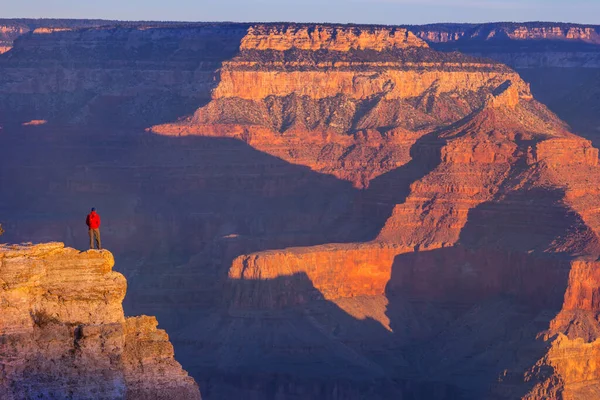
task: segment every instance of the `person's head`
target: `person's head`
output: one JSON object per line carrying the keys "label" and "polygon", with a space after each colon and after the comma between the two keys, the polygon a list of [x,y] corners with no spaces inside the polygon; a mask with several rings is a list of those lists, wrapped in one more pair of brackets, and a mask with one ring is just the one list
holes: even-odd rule
{"label": "person's head", "polygon": [[93,206],[91,209],[92,212],[95,212],[96,210],[95,206],[94,208]]}

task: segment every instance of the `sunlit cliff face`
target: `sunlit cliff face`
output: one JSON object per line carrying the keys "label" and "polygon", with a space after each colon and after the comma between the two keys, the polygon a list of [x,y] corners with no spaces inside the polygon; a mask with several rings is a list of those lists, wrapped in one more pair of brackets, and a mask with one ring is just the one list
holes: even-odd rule
{"label": "sunlit cliff face", "polygon": [[251,27],[241,41],[240,52],[232,59],[223,62],[210,102],[195,112],[194,116],[177,123],[154,126],[151,131],[163,135],[192,135],[240,138],[255,148],[296,164],[306,165],[317,171],[351,181],[356,187],[365,187],[373,179],[408,162],[410,149],[416,140],[435,129],[457,121],[483,106],[490,96],[513,107],[520,98],[531,99],[529,89],[514,71],[493,62],[465,57],[457,54],[442,57],[406,29],[384,28],[357,29],[326,26],[307,28],[306,26],[276,26]]}
{"label": "sunlit cliff face", "polygon": [[0,246],[1,280],[0,299],[3,305],[0,326],[3,356],[0,363],[3,373],[0,383],[0,397],[5,399],[42,398],[125,398],[129,399],[164,398],[200,399],[197,385],[173,358],[173,349],[165,332],[156,329],[157,321],[152,317],[125,318],[121,305],[126,289],[126,281],[122,275],[112,271],[114,260],[109,251],[92,251],[84,253],[74,249],[65,248],[62,243],[48,243],[38,245]]}

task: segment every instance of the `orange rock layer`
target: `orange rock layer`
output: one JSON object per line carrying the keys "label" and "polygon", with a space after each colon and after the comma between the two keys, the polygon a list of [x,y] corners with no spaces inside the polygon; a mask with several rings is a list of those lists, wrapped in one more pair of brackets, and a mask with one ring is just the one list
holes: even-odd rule
{"label": "orange rock layer", "polygon": [[244,50],[271,50],[284,51],[294,48],[314,51],[319,50],[342,51],[348,51],[352,49],[381,51],[389,49],[415,47],[427,47],[427,44],[406,29],[399,28],[377,27],[372,28],[325,25],[308,26],[304,25],[256,25],[249,28],[247,35],[243,38],[240,48]]}
{"label": "orange rock layer", "polygon": [[[574,257],[597,257],[600,253],[598,214],[594,198],[599,183],[598,152],[588,141],[570,134],[562,123],[542,105],[522,95],[509,82],[496,88],[480,108],[455,124],[421,135],[410,147],[410,158],[402,164],[408,173],[420,172],[412,182],[406,200],[396,206],[375,242],[355,245],[331,245],[254,254],[240,257],[231,266],[230,278],[234,279],[232,304],[236,309],[248,307],[267,309],[295,306],[323,298],[334,303],[351,314],[368,316],[390,330],[398,329],[398,322],[390,321],[390,306],[375,300],[370,307],[362,298],[407,298],[412,301],[471,306],[507,295],[533,310],[561,310],[549,326],[539,331],[539,340],[550,348],[540,360],[535,354],[509,373],[523,374],[516,391],[505,386],[504,398],[514,398],[519,391],[529,393],[519,397],[531,399],[549,398],[555,393],[573,393],[589,400],[598,388],[593,359],[596,347],[579,341],[595,340],[597,321],[588,317],[598,290],[594,269],[583,267]],[[291,283],[299,276],[306,276],[311,284],[302,287]],[[393,183],[393,176],[383,176],[381,181]],[[565,352],[577,353],[581,359],[565,356]],[[554,371],[550,376],[544,375],[545,365]],[[580,361],[590,368],[578,370]],[[391,189],[383,183],[372,187]],[[573,324],[587,328],[576,331]],[[569,339],[558,339],[570,333]]]}
{"label": "orange rock layer", "polygon": [[[358,187],[366,187],[372,179],[404,164],[409,160],[409,149],[420,137],[436,128],[458,121],[489,103],[491,107],[516,107],[519,101],[531,100],[529,89],[516,73],[499,64],[457,55],[451,59],[445,59],[425,46],[399,47],[391,36],[376,42],[389,48],[367,53],[362,45],[355,48],[333,49],[329,45],[333,39],[318,27],[307,30],[296,26],[280,33],[294,50],[260,42],[255,31],[270,32],[276,27],[257,25],[243,37],[240,54],[224,63],[219,72],[218,84],[212,93],[212,101],[197,111],[194,116],[176,124],[166,124],[153,127],[151,132],[171,136],[191,135],[239,138],[254,147],[292,163],[306,165],[319,172],[328,173],[352,182]],[[356,37],[357,31],[350,27],[336,27],[335,43],[347,47],[345,36]],[[310,45],[305,45],[307,32],[311,32]],[[369,30],[360,30],[358,35],[370,35]],[[293,52],[284,58],[283,51]],[[315,46],[324,48],[316,53]]]}

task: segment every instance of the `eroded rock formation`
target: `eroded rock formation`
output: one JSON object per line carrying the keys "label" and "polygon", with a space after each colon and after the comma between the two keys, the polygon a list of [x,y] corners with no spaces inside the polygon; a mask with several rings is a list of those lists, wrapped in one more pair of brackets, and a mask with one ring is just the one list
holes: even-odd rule
{"label": "eroded rock formation", "polygon": [[121,274],[111,271],[115,260],[107,250],[82,252],[64,247],[60,242],[35,245],[1,245],[0,250],[0,299],[2,310],[0,317],[0,398],[10,400],[31,398],[92,399],[200,399],[198,386],[174,359],[173,348],[165,331],[157,329],[158,323],[154,317],[139,317],[125,318],[121,304],[126,293],[126,280]]}
{"label": "eroded rock formation", "polygon": [[[373,48],[368,62],[353,52],[356,62],[338,65],[333,75],[324,52],[306,63],[307,56],[289,47],[261,45],[225,63],[211,102],[186,121],[153,128],[159,134],[233,137],[280,158],[352,181],[355,186],[367,188],[363,206],[376,208],[377,196],[404,181],[406,195],[387,198],[398,201],[374,242],[350,245],[331,245],[263,252],[238,257],[231,266],[228,306],[236,315],[260,310],[271,315],[288,315],[290,309],[304,310],[325,331],[365,358],[353,361],[365,376],[377,377],[383,365],[396,370],[399,379],[432,377],[473,397],[545,399],[560,394],[566,398],[588,398],[598,390],[594,367],[579,372],[576,359],[563,355],[570,351],[589,361],[594,355],[591,333],[595,324],[582,306],[575,306],[577,313],[568,312],[574,295],[594,302],[595,283],[584,296],[578,280],[568,276],[580,270],[578,258],[595,259],[600,255],[596,205],[600,184],[597,150],[586,140],[572,134],[556,116],[532,98],[527,85],[515,73],[499,65],[466,58],[447,63],[431,62],[440,55],[422,46],[407,47],[394,55],[400,62],[382,64],[386,51]],[[314,306],[325,300],[349,315],[381,325],[382,333],[346,338],[335,312]],[[378,165],[379,171],[367,170],[334,155],[320,162],[303,154],[320,155],[333,142],[342,147],[346,139],[346,155],[358,148],[367,165]],[[401,133],[414,139],[394,156],[388,138]],[[504,331],[493,330],[485,315],[498,307],[510,311],[497,321]],[[346,357],[328,343],[331,339],[321,338],[317,343],[330,358]],[[374,154],[385,154],[387,165],[365,155],[364,147],[378,145]],[[239,358],[240,367],[263,369],[250,355]],[[396,349],[394,355],[377,355],[383,343]],[[329,116],[305,114],[305,110],[333,110]],[[336,97],[341,100],[337,107],[322,107]],[[292,358],[275,351],[268,353],[279,360]],[[405,359],[426,361],[420,369]],[[338,113],[351,103],[346,119]],[[576,334],[571,325],[588,325]],[[238,347],[228,341],[213,346]],[[370,122],[369,127],[357,125],[356,120]],[[424,309],[414,306],[424,302],[432,305]],[[476,339],[470,330],[482,330]]]}
{"label": "eroded rock formation", "polygon": [[[290,24],[204,24],[185,26],[125,26],[26,34],[0,60],[0,105],[5,109],[3,139],[11,151],[3,159],[0,183],[11,235],[50,236],[57,232],[76,242],[81,222],[69,216],[84,203],[102,201],[109,216],[106,228],[131,277],[130,308],[156,314],[168,328],[183,365],[198,381],[206,398],[393,398],[594,399],[597,392],[597,264],[600,248],[598,151],[534,99],[527,83],[513,70],[495,61],[436,51],[418,36],[433,43],[471,41],[466,33],[382,27]],[[483,40],[473,37],[483,47],[496,43],[562,41],[594,46],[595,33],[543,27],[532,31],[498,27]],[[142,342],[153,336],[143,320],[131,320],[122,330],[140,332]],[[124,356],[125,372],[136,363]],[[40,177],[29,186],[25,176]]]}
{"label": "eroded rock formation", "polygon": [[436,49],[444,51],[458,51],[476,56],[490,58],[508,65],[517,70],[525,80],[531,84],[534,95],[573,127],[577,133],[593,141],[597,147],[600,142],[598,138],[600,123],[598,119],[597,101],[599,90],[598,86],[600,69],[600,26],[552,23],[493,23],[489,24],[438,24],[408,27],[409,29]]}
{"label": "eroded rock formation", "polygon": [[[498,103],[515,104],[519,98],[530,98],[528,86],[512,71],[502,65],[454,54],[443,57],[404,29],[379,28],[358,33],[353,28],[329,27],[330,33],[323,27],[317,27],[309,41],[301,27],[295,27],[284,46],[278,41],[264,41],[264,33],[252,28],[244,38],[238,55],[222,65],[218,84],[209,103],[190,118],[181,122],[153,127],[153,132],[166,135],[197,135],[239,138],[256,148],[293,163],[307,165],[315,170],[349,180],[357,187],[367,187],[370,180],[405,163],[410,159],[409,150],[416,140],[436,127],[457,121],[483,106],[490,95]],[[267,31],[286,32],[286,26],[268,26]],[[330,44],[332,35],[339,39],[339,48]]]}

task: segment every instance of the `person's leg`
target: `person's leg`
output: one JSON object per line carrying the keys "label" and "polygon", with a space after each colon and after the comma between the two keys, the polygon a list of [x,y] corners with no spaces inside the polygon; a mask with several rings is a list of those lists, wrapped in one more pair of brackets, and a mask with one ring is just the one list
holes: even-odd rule
{"label": "person's leg", "polygon": [[90,242],[90,249],[94,249],[94,234],[92,229],[88,229],[89,236]]}
{"label": "person's leg", "polygon": [[102,248],[101,243],[101,239],[100,232],[99,228],[95,230],[96,240],[96,244],[98,249],[101,250]]}

